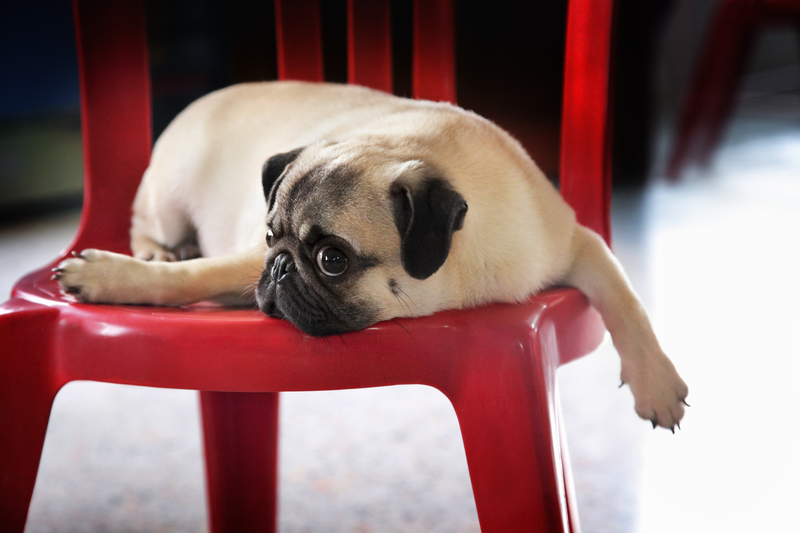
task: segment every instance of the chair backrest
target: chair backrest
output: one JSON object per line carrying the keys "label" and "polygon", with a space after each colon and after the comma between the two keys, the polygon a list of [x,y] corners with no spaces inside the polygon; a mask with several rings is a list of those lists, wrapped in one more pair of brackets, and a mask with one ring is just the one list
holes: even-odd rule
{"label": "chair backrest", "polygon": [[[455,75],[454,0],[415,0],[413,21],[412,94],[414,98],[442,101],[455,102]],[[392,93],[392,59],[390,0],[347,0],[348,47],[348,83],[361,85]],[[323,58],[319,0],[275,0],[278,62],[278,77],[283,80],[323,81]]]}
{"label": "chair backrest", "polygon": [[[149,67],[142,0],[73,0],[76,28],[81,88],[85,183],[84,208],[80,229],[70,249],[97,247],[124,252],[129,251],[128,239],[131,207],[138,183],[148,164],[152,142]],[[578,219],[608,239],[610,235],[608,218],[610,198],[610,82],[613,0],[569,0],[561,147],[561,192],[577,213]],[[412,93],[415,98],[455,102],[455,73],[454,0],[414,0],[412,76]],[[348,81],[390,92],[392,88],[392,60],[389,0],[348,0]],[[275,0],[279,79],[323,80],[323,62],[319,0]]]}

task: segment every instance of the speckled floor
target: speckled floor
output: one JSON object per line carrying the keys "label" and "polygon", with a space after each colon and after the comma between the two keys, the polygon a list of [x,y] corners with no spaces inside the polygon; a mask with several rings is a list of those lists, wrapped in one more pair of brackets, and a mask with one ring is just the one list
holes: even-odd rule
{"label": "speckled floor", "polygon": [[[796,415],[800,410],[800,250],[800,119],[786,116],[766,121],[740,116],[710,171],[691,173],[678,185],[658,181],[644,192],[614,197],[614,248],[645,300],[662,343],[691,387],[691,410],[675,436],[635,418],[628,389],[617,389],[619,364],[611,345],[560,370],[559,381],[584,532],[743,532],[783,530],[796,521],[800,459]],[[282,404],[280,527],[283,532],[458,532],[479,531],[463,450],[453,409],[440,393],[422,386],[370,390],[284,394]],[[67,385],[56,398],[29,517],[27,532],[103,532],[206,531],[197,397],[194,392],[146,389],[83,382]],[[19,275],[50,260],[68,242],[78,220],[72,212],[0,229],[0,291],[6,293]]]}

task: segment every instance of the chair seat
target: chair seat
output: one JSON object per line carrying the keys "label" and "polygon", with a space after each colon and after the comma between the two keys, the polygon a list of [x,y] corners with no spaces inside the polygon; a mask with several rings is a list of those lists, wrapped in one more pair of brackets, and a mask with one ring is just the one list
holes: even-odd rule
{"label": "chair seat", "polygon": [[458,417],[482,530],[489,533],[530,530],[536,524],[541,531],[578,531],[577,516],[556,390],[556,367],[594,350],[606,334],[601,318],[579,291],[565,288],[550,289],[518,305],[496,304],[467,310],[442,312],[423,318],[389,320],[358,332],[319,338],[307,336],[288,322],[264,316],[256,309],[233,309],[202,305],[174,308],[80,304],[61,297],[47,267],[20,280],[8,301],[0,307],[0,337],[6,338],[0,371],[7,379],[0,391],[0,419],[6,420],[6,432],[0,434],[0,471],[9,472],[0,484],[0,528],[6,531],[23,531],[52,403],[57,391],[69,381],[82,380],[201,390],[210,512],[212,531],[273,531],[275,527],[278,392],[359,388],[418,383],[439,389],[450,400]]}
{"label": "chair seat", "polygon": [[308,336],[286,321],[268,317],[252,308],[227,308],[206,304],[176,308],[141,306],[80,304],[63,298],[47,267],[20,280],[0,314],[27,309],[57,313],[57,329],[50,334],[58,336],[55,377],[58,387],[72,380],[92,380],[160,387],[238,392],[347,389],[402,384],[426,384],[442,389],[467,372],[480,371],[480,359],[495,353],[502,358],[523,350],[519,339],[534,339],[546,329],[557,366],[593,351],[602,340],[605,329],[598,314],[578,290],[565,288],[550,289],[520,304],[495,304],[466,310],[442,312],[423,318],[402,318],[381,322],[363,331],[319,338]]}

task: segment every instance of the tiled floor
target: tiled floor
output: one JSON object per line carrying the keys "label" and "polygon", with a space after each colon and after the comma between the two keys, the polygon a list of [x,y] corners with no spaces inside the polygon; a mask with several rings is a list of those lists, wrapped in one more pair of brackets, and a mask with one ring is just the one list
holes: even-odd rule
{"label": "tiled floor", "polygon": [[[800,407],[800,237],[800,123],[796,117],[766,121],[740,117],[711,170],[691,174],[679,184],[656,183],[641,194],[617,195],[614,200],[615,249],[647,303],[662,344],[690,385],[690,411],[676,436],[635,418],[628,389],[617,389],[619,364],[612,346],[561,369],[559,377],[583,528],[585,532],[746,532],[783,530],[796,521],[796,503],[800,495],[800,436],[796,420]],[[281,526],[283,532],[478,531],[462,446],[453,410],[441,394],[421,386],[385,389],[285,395],[282,405]],[[56,399],[29,519],[28,532],[202,531],[206,528],[197,405],[194,393],[83,383],[69,384]],[[68,241],[78,219],[70,214],[0,230],[0,290],[6,291],[18,275],[51,259]]]}

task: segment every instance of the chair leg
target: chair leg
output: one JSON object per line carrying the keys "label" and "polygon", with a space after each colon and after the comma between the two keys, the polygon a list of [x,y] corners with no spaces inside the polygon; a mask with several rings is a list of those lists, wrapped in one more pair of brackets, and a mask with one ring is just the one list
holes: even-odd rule
{"label": "chair leg", "polygon": [[51,309],[39,308],[12,300],[0,307],[0,401],[0,532],[23,532],[36,478],[52,403],[60,385],[56,377],[52,360],[52,343],[58,311]]}
{"label": "chair leg", "polygon": [[452,402],[460,424],[482,533],[518,531],[564,532],[577,530],[577,518],[573,504],[571,510],[565,480],[565,464],[562,456],[560,415],[555,394],[555,365],[541,358],[516,348],[516,353],[503,354],[504,361],[498,365],[471,365],[451,393],[444,391]]}
{"label": "chair leg", "polygon": [[202,411],[207,474],[210,530],[214,533],[233,532],[273,532],[277,530],[277,449],[278,427],[278,393],[254,393],[201,391],[200,395]]}
{"label": "chair leg", "polygon": [[569,524],[569,531],[572,533],[580,533],[581,530],[577,505],[577,500],[574,487],[570,458],[561,408],[561,404],[557,392],[556,395],[558,424],[560,433],[562,468]]}

